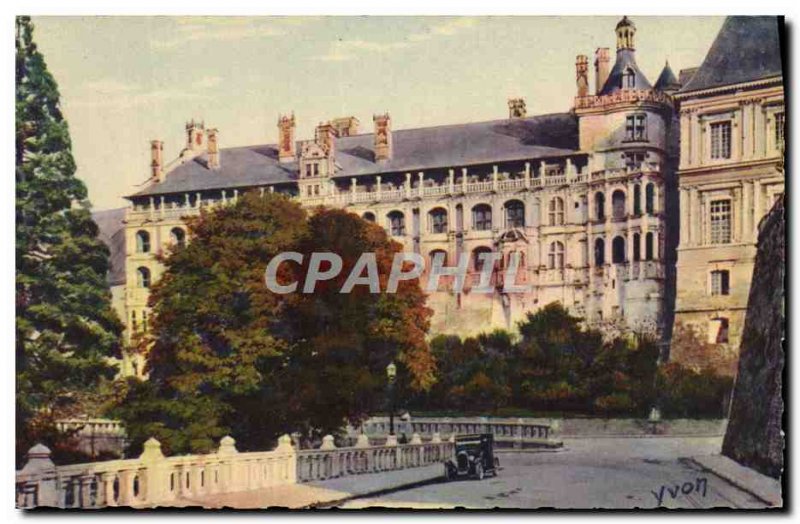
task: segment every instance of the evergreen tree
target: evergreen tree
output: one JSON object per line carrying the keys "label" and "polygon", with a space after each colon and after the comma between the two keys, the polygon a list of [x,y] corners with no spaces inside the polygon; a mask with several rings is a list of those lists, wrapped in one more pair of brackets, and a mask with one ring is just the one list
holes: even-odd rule
{"label": "evergreen tree", "polygon": [[28,17],[17,17],[16,24],[16,306],[17,453],[19,458],[36,441],[41,441],[57,450],[65,438],[55,430],[55,419],[81,413],[83,401],[95,391],[101,380],[113,377],[115,371],[106,358],[118,351],[122,326],[111,306],[106,278],[109,250],[97,237],[98,229],[90,215],[86,186],[76,178],[68,127],[60,108],[58,87],[33,39],[33,25]]}

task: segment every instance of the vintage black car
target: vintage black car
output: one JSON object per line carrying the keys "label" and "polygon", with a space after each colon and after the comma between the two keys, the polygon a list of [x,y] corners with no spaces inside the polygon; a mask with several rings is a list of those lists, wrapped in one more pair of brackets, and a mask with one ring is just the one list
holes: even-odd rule
{"label": "vintage black car", "polygon": [[445,479],[450,480],[462,476],[469,476],[481,480],[488,474],[496,476],[499,465],[498,459],[494,457],[493,448],[493,434],[474,434],[470,435],[455,436],[455,457],[445,462]]}

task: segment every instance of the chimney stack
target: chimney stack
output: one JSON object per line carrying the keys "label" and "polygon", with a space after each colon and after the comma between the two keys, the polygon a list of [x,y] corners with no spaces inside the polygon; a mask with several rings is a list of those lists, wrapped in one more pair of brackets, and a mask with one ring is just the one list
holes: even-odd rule
{"label": "chimney stack", "polygon": [[195,152],[203,150],[205,129],[203,122],[196,122],[192,120],[186,124],[187,140],[186,149]]}
{"label": "chimney stack", "polygon": [[335,142],[336,132],[333,125],[329,122],[325,122],[318,125],[315,132],[315,139],[318,144],[323,147],[329,156],[333,156]]}
{"label": "chimney stack", "polygon": [[605,84],[610,72],[610,61],[609,48],[597,48],[595,54],[595,78],[596,82],[595,87],[595,94],[599,94]]}
{"label": "chimney stack", "polygon": [[526,117],[526,104],[523,98],[517,98],[513,99],[508,99],[509,119],[518,118],[522,118]]}
{"label": "chimney stack", "polygon": [[218,169],[220,166],[220,160],[217,137],[218,139],[218,130],[214,128],[207,130],[207,164],[209,169]]}
{"label": "chimney stack", "polygon": [[337,137],[344,137],[358,134],[360,122],[357,118],[353,116],[347,117],[335,118],[331,123],[335,129]]}
{"label": "chimney stack", "polygon": [[151,165],[152,179],[159,183],[164,181],[163,164],[163,142],[159,140],[151,140]]}
{"label": "chimney stack", "polygon": [[375,160],[379,162],[392,159],[392,142],[391,119],[388,113],[378,115],[373,115],[374,129],[374,150]]}
{"label": "chimney stack", "polygon": [[279,140],[278,149],[279,147],[279,161],[281,163],[294,161],[296,157],[295,150],[295,140],[294,136],[295,126],[295,117],[293,111],[291,116],[280,115],[278,120]]}
{"label": "chimney stack", "polygon": [[585,55],[577,55],[576,60],[576,74],[577,96],[580,97],[586,97],[589,93],[588,70],[588,57]]}

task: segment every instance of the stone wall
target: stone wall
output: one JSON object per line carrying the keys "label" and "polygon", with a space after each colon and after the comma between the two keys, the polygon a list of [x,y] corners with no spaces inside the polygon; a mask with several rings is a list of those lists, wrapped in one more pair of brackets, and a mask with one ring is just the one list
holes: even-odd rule
{"label": "stone wall", "polygon": [[729,423],[723,445],[723,454],[742,464],[775,478],[780,477],[782,472],[784,439],[782,435],[783,400],[782,393],[782,376],[784,365],[785,281],[785,218],[783,198],[780,198],[760,224],[757,257],[749,297],[740,353],[740,358]]}

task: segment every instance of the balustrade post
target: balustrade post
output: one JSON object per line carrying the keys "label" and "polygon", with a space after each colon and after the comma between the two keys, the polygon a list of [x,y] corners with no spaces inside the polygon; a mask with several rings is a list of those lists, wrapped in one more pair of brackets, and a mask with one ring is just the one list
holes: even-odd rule
{"label": "balustrade post", "polygon": [[36,486],[36,506],[56,507],[59,505],[58,494],[58,490],[55,465],[50,458],[51,450],[42,444],[36,444],[27,452],[27,462],[20,472],[24,475],[34,477]]}
{"label": "balustrade post", "polygon": [[285,434],[278,438],[278,445],[274,451],[280,453],[284,454],[284,458],[280,459],[284,469],[281,477],[281,483],[293,484],[297,483],[297,453],[292,444],[290,436]]}
{"label": "balustrade post", "polygon": [[[142,463],[144,471],[143,475],[144,487],[144,494],[141,501],[150,504],[155,504],[164,500],[167,490],[167,483],[164,458],[160,442],[156,439],[151,437],[144,444],[144,449],[139,459]],[[140,481],[140,492],[142,487]]]}
{"label": "balustrade post", "polygon": [[220,440],[220,444],[217,453],[221,460],[220,470],[222,474],[220,480],[220,492],[232,492],[236,490],[243,476],[240,470],[240,463],[237,458],[238,451],[235,446],[235,440],[229,436],[225,436]]}
{"label": "balustrade post", "polygon": [[404,175],[406,176],[405,185],[405,195],[407,199],[411,198],[411,174],[412,173],[408,172]]}
{"label": "balustrade post", "polygon": [[419,173],[418,171],[418,196],[421,197],[424,195],[424,172],[420,171]]}
{"label": "balustrade post", "polygon": [[449,184],[448,188],[448,192],[452,195],[455,191],[454,190],[455,180],[454,169],[449,169],[448,184]]}
{"label": "balustrade post", "polygon": [[382,198],[382,177],[377,175],[376,179],[377,185],[377,199],[379,202]]}
{"label": "balustrade post", "polygon": [[466,193],[467,191],[468,170],[469,169],[465,167],[463,168],[462,169],[462,193]]}
{"label": "balustrade post", "polygon": [[531,182],[531,167],[530,162],[525,162],[524,182],[525,188],[530,188]]}
{"label": "balustrade post", "polygon": [[498,177],[499,179],[498,167],[497,165],[493,165],[492,182],[492,190],[495,192],[499,191],[498,190]]}

